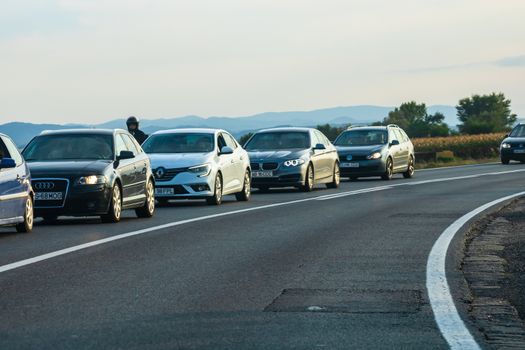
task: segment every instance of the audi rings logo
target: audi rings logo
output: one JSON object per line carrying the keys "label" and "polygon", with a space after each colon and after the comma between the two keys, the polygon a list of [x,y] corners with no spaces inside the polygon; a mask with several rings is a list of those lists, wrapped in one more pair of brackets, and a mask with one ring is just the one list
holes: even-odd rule
{"label": "audi rings logo", "polygon": [[38,182],[34,184],[33,183],[33,188],[40,191],[45,190],[51,190],[55,188],[55,184],[52,182]]}
{"label": "audi rings logo", "polygon": [[166,174],[166,170],[164,168],[160,167],[155,170],[155,174],[156,178],[161,178]]}

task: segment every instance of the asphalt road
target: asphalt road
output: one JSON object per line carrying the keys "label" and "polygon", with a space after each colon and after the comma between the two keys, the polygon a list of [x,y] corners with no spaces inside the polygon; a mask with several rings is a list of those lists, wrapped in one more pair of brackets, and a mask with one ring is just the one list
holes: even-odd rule
{"label": "asphalt road", "polygon": [[[159,209],[153,219],[136,219],[131,211],[120,224],[101,224],[98,219],[65,218],[55,225],[37,224],[32,234],[15,234],[7,229],[0,229],[0,266],[70,247],[142,229],[194,218],[200,219],[135,235],[31,264],[0,273],[0,349],[120,348],[125,349],[261,349],[448,348],[435,322],[425,287],[427,258],[433,244],[445,228],[462,215],[488,202],[524,190],[525,165],[514,164],[464,167],[417,172],[415,179],[405,180],[398,174],[391,183],[376,179],[342,183],[338,190],[319,189],[309,194],[290,190],[278,190],[263,194],[254,193],[251,202],[243,203],[228,197],[221,207],[212,207],[200,202],[179,202]],[[449,283],[455,299],[463,299],[462,282],[455,270],[455,258],[461,242],[455,242],[449,252]],[[235,212],[227,215],[205,216]]]}

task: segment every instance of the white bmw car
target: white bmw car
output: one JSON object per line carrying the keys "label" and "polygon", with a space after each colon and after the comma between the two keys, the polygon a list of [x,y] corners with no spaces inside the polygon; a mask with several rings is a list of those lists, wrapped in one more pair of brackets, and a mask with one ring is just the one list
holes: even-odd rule
{"label": "white bmw car", "polygon": [[149,155],[153,172],[156,182],[155,196],[159,203],[165,203],[170,199],[205,199],[210,204],[219,205],[222,201],[224,195],[235,194],[237,200],[244,201],[249,200],[251,192],[251,172],[248,154],[229,133],[223,130],[194,128],[196,129],[177,129],[154,132],[142,145],[145,152]]}

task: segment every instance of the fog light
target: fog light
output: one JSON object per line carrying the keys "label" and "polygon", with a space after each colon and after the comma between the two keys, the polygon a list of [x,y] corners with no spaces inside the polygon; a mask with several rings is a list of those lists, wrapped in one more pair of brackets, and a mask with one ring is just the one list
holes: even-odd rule
{"label": "fog light", "polygon": [[197,184],[195,185],[191,185],[191,189],[192,187],[193,191],[198,192],[208,191],[210,190],[210,186],[209,188],[208,184]]}

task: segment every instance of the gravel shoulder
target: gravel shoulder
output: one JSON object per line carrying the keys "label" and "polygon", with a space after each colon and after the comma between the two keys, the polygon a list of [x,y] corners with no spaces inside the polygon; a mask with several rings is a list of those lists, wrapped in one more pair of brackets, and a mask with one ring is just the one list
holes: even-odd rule
{"label": "gravel shoulder", "polygon": [[469,311],[475,325],[484,336],[487,343],[493,348],[518,348],[523,349],[525,345],[525,283],[525,198],[520,198],[499,210],[480,219],[472,226],[468,233],[464,255],[461,267],[470,290],[471,303]]}

